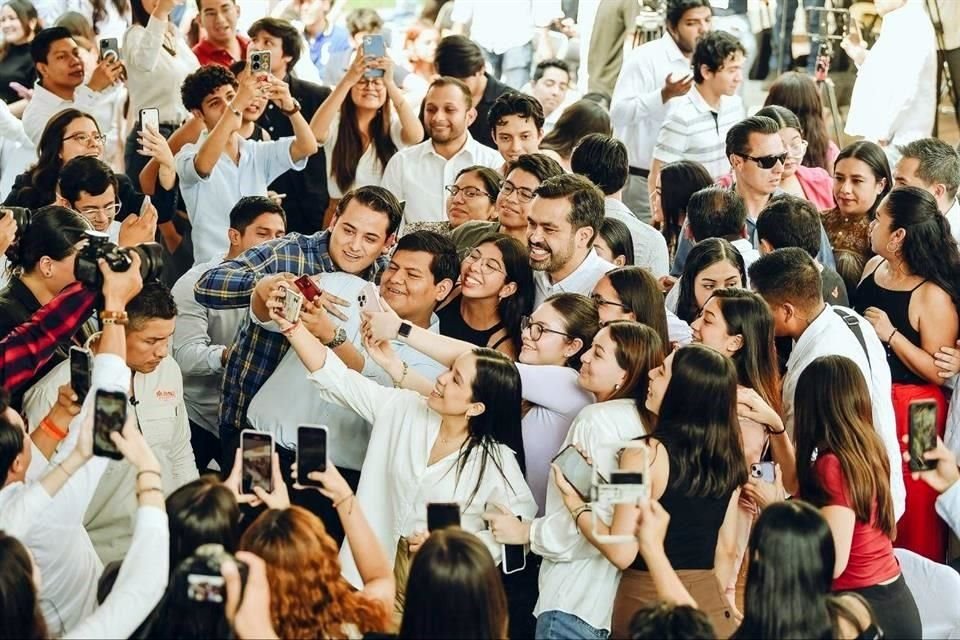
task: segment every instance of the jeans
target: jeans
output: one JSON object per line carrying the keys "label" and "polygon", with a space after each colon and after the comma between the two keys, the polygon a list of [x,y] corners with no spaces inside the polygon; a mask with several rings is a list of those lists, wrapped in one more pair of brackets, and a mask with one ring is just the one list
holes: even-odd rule
{"label": "jeans", "polygon": [[535,638],[539,640],[575,640],[579,639],[596,640],[606,640],[611,633],[607,630],[594,628],[576,616],[560,611],[553,610],[542,613],[537,619]]}
{"label": "jeans", "polygon": [[516,90],[520,90],[530,79],[532,70],[533,52],[533,43],[528,43],[517,47],[513,47],[500,54],[481,48],[483,54],[490,68],[491,75]]}
{"label": "jeans", "polygon": [[[770,62],[770,67],[773,74],[778,75],[792,68],[792,59],[791,44],[796,12],[799,6],[799,0],[782,0],[777,2],[775,23],[772,28],[772,50]],[[807,61],[807,72],[812,75],[815,71],[817,52],[819,41],[818,37],[812,36],[810,54]],[[807,33],[816,34],[819,30],[820,16],[819,12],[812,12],[807,11]],[[778,64],[780,45],[781,26],[784,19],[784,10],[786,14],[784,56],[782,63]],[[826,0],[803,0],[803,6],[805,11],[811,8],[823,8]]]}

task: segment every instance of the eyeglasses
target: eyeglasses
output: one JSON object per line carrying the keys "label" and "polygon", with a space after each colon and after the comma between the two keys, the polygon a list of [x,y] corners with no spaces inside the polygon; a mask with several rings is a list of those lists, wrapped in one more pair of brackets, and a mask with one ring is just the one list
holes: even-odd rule
{"label": "eyeglasses", "polygon": [[465,198],[471,200],[481,196],[481,195],[490,198],[490,194],[477,188],[470,186],[461,188],[455,185],[449,185],[444,188],[450,195],[451,197],[455,197],[462,192]]}
{"label": "eyeglasses", "polygon": [[541,322],[533,322],[529,316],[523,316],[521,319],[521,332],[529,330],[531,339],[536,342],[542,337],[543,333],[551,333],[563,336],[567,338],[573,338],[569,334],[559,331],[547,328]]}
{"label": "eyeglasses", "polygon": [[501,187],[500,194],[507,197],[516,192],[519,201],[525,203],[531,201],[536,195],[534,191],[523,187],[518,187],[509,181],[504,181]]}
{"label": "eyeglasses", "polygon": [[481,266],[481,272],[485,275],[490,275],[493,273],[504,273],[502,268],[493,258],[484,258],[479,249],[475,249],[464,258],[464,263],[473,264],[479,261]]}
{"label": "eyeglasses", "polygon": [[590,297],[597,306],[615,306],[627,311],[631,310],[624,304],[603,298],[600,294],[594,294]]}
{"label": "eyeglasses", "polygon": [[808,142],[805,140],[801,140],[787,147],[787,154],[792,158],[801,158],[804,156],[808,146]]}
{"label": "eyeglasses", "polygon": [[376,88],[380,88],[383,86],[383,82],[382,78],[378,77],[362,77],[356,84],[363,86],[372,86]]}
{"label": "eyeglasses", "polygon": [[736,154],[741,157],[755,162],[761,169],[768,170],[773,169],[777,163],[783,164],[788,157],[787,153],[776,155],[772,155],[756,157],[744,154]]}
{"label": "eyeglasses", "polygon": [[82,145],[89,146],[95,142],[101,145],[105,143],[107,136],[102,134],[97,134],[77,133],[63,138],[63,141],[67,141],[72,140],[77,142]]}
{"label": "eyeglasses", "polygon": [[119,202],[115,204],[106,206],[101,208],[93,207],[87,207],[77,210],[77,212],[89,220],[91,220],[102,214],[108,218],[115,218],[121,209],[121,205]]}

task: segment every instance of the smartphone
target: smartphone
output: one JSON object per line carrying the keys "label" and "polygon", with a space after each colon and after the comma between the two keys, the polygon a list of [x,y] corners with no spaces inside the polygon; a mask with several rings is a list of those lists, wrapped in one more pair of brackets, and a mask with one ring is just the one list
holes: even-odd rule
{"label": "smartphone", "polygon": [[321,295],[322,291],[310,276],[306,275],[296,279],[294,283],[308,301],[312,301]]}
{"label": "smartphone", "polygon": [[89,392],[91,383],[92,367],[92,356],[89,350],[81,347],[71,346],[70,351],[70,379],[71,387],[77,396],[79,403],[83,403],[85,398]]}
{"label": "smartphone", "polygon": [[[607,528],[600,514],[613,514],[619,505],[636,506],[648,500],[650,495],[649,450],[644,440],[633,440],[598,444],[594,451],[594,479],[592,484],[593,522],[593,535],[597,541],[605,543],[619,543],[635,541],[633,529],[628,532],[613,533]],[[604,480],[599,474],[598,469],[602,465],[610,465],[609,480]]]}
{"label": "smartphone", "polygon": [[151,197],[145,194],[139,212],[139,216],[143,216],[150,206],[151,204]]}
{"label": "smartphone", "polygon": [[459,527],[461,515],[459,503],[454,502],[452,503],[427,503],[427,519],[428,531],[432,532],[441,529],[451,527]]}
{"label": "smartphone", "polygon": [[283,300],[283,304],[282,315],[287,321],[294,324],[298,321],[304,299],[303,295],[287,287]]}
{"label": "smartphone", "polygon": [[[383,36],[378,34],[363,36],[363,53],[365,58],[380,58],[386,56],[386,50]],[[380,69],[368,69],[364,72],[364,76],[368,78],[382,78],[384,75],[384,70]]]}
{"label": "smartphone", "polygon": [[908,409],[909,421],[909,450],[910,454],[909,467],[910,471],[922,471],[936,468],[936,462],[924,460],[923,453],[935,449],[937,445],[937,425],[938,409],[936,401],[932,400],[919,400],[911,402]]}
{"label": "smartphone", "polygon": [[120,61],[121,59],[119,43],[117,38],[105,38],[99,40],[100,54],[100,59],[103,60],[107,59],[112,56],[114,61]]}
{"label": "smartphone", "polygon": [[322,486],[321,482],[308,479],[307,474],[312,471],[325,471],[327,462],[327,451],[328,431],[326,426],[318,425],[299,425],[297,433],[297,483],[306,486]]}
{"label": "smartphone", "polygon": [[250,70],[253,75],[267,74],[271,73],[271,51],[255,51],[250,53]]}
{"label": "smartphone", "polygon": [[564,477],[574,488],[583,500],[590,500],[593,469],[584,456],[572,445],[568,445],[551,461],[560,468]]}
{"label": "smartphone", "polygon": [[[503,573],[507,575],[521,571],[526,568],[527,545],[512,545],[502,544],[501,547],[502,554],[501,567]],[[485,505],[485,513],[502,513],[502,511],[494,502],[487,502]],[[520,515],[516,519],[521,520]]]}
{"label": "smartphone", "polygon": [[225,578],[221,575],[193,574],[187,574],[187,598],[192,601],[197,602],[204,602],[223,603],[225,600]]}
{"label": "smartphone", "polygon": [[381,303],[378,289],[376,285],[372,283],[367,283],[358,295],[358,301],[362,311],[373,312],[383,312],[384,309]]}
{"label": "smartphone", "polygon": [[95,397],[94,412],[93,451],[95,455],[119,460],[124,457],[110,438],[111,433],[121,431],[127,419],[127,408],[128,400],[126,394],[122,392],[114,392],[98,389]]}
{"label": "smartphone", "polygon": [[771,484],[775,482],[775,467],[774,462],[766,461],[764,462],[754,463],[750,465],[750,476],[752,477]]}
{"label": "smartphone", "polygon": [[274,449],[274,443],[272,434],[246,429],[241,432],[242,468],[242,484],[241,491],[244,495],[253,493],[253,487],[258,486],[268,492],[273,492],[272,471],[272,456]]}
{"label": "smartphone", "polygon": [[140,127],[141,131],[149,129],[155,133],[159,133],[160,123],[159,108],[144,108],[139,111]]}

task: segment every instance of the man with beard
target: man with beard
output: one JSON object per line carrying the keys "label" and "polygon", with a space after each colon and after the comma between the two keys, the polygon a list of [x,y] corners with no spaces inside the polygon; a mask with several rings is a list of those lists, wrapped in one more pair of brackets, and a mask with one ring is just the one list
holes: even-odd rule
{"label": "man with beard", "polygon": [[600,257],[592,248],[595,237],[604,218],[604,195],[590,180],[575,174],[565,174],[544,180],[536,190],[536,194],[528,219],[527,240],[530,266],[534,271],[536,289],[534,309],[552,295],[563,292],[589,295],[600,278],[615,267]]}
{"label": "man with beard", "polygon": [[673,99],[687,94],[693,85],[691,61],[697,40],[711,29],[712,9],[709,0],[667,0],[665,32],[661,38],[644,44],[627,54],[612,97],[611,116],[615,136],[627,145],[630,164],[630,176],[624,194],[624,204],[642,220],[648,221],[650,216],[648,181],[654,148],[670,104]]}
{"label": "man with beard", "polygon": [[460,170],[473,165],[481,165],[496,170],[505,162],[498,152],[477,142],[467,129],[476,117],[469,87],[460,80],[449,77],[439,77],[431,83],[424,101],[424,126],[429,139],[396,153],[387,164],[381,185],[394,194],[398,200],[407,202],[404,211],[404,223],[445,221],[446,217],[446,185],[452,185]]}

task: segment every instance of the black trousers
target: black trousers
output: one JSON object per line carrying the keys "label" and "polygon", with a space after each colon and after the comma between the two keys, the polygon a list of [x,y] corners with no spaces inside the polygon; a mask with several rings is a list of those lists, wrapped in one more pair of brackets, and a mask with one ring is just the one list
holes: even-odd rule
{"label": "black trousers", "polygon": [[539,587],[538,582],[541,558],[530,551],[526,558],[526,566],[524,570],[509,574],[501,574],[507,600],[509,615],[509,638],[533,638],[536,626],[536,619],[533,614],[539,595]]}
{"label": "black trousers", "polygon": [[209,465],[210,462],[219,458],[221,449],[219,438],[205,428],[190,420],[189,423],[191,434],[191,445],[194,453],[196,465],[199,473],[203,474]]}
{"label": "black trousers", "polygon": [[912,594],[907,587],[905,580],[901,574],[893,583],[885,585],[878,585],[857,589],[851,591],[860,595],[870,604],[877,624],[883,632],[886,638],[920,638],[922,634],[922,626],[919,612]]}

